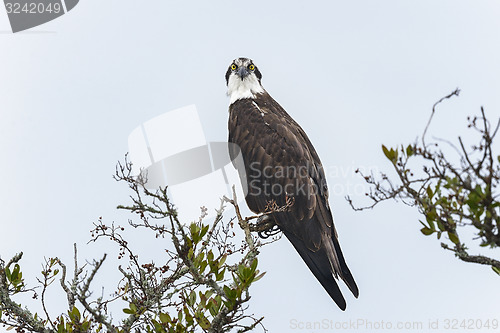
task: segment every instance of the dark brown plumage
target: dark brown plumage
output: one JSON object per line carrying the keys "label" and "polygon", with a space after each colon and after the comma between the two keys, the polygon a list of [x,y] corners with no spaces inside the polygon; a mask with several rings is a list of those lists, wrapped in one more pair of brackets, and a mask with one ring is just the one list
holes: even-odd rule
{"label": "dark brown plumage", "polygon": [[[334,278],[339,277],[345,282],[355,297],[358,297],[358,289],[341,251],[328,202],[328,192],[325,175],[318,155],[304,131],[288,114],[260,85],[261,74],[250,59],[240,58],[235,60],[226,73],[226,78],[232,102],[229,108],[229,142],[236,144],[241,150],[245,168],[244,172],[240,172],[242,182],[246,183],[248,190],[246,201],[250,209],[256,213],[264,213],[271,203],[276,203],[280,208],[291,202],[289,209],[272,215],[276,223],[298,252],[309,268],[339,307],[344,311],[346,304]],[[230,153],[232,160],[239,153],[233,148]],[[253,73],[255,82],[246,81]]]}

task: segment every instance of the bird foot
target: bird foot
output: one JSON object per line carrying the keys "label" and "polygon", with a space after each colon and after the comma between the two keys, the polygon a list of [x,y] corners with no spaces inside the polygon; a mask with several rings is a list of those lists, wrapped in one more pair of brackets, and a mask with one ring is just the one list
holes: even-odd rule
{"label": "bird foot", "polygon": [[275,235],[279,233],[280,232],[280,228],[279,227],[275,222],[273,218],[271,218],[269,214],[264,214],[260,216],[257,219],[256,223],[252,225],[251,230],[251,231],[255,231],[258,233],[259,237],[265,239]]}

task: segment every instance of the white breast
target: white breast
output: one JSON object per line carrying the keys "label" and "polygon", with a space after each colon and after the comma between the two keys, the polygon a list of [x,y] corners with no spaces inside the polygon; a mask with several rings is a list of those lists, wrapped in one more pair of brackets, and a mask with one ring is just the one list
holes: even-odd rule
{"label": "white breast", "polygon": [[265,92],[255,75],[251,74],[242,80],[236,75],[230,75],[228,82],[228,89],[227,93],[230,98],[230,104],[231,104],[240,99],[249,98],[254,98],[256,94]]}

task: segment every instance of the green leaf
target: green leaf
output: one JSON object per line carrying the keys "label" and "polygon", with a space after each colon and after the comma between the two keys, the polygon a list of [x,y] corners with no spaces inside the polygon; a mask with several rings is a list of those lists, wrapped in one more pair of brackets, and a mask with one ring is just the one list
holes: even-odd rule
{"label": "green leaf", "polygon": [[450,239],[453,243],[458,245],[459,244],[459,240],[458,235],[454,232],[448,232],[448,235]]}
{"label": "green leaf", "polygon": [[77,309],[75,305],[70,313],[68,310],[68,314],[72,321],[76,323],[78,323],[80,321],[81,317],[81,315],[78,309]]}
{"label": "green leaf", "polygon": [[218,311],[217,303],[212,299],[207,305],[207,307],[211,315],[214,317],[217,315]]}
{"label": "green leaf", "polygon": [[429,214],[426,216],[426,220],[428,224],[430,229],[434,231],[436,230],[435,225],[435,224],[431,215],[435,215],[433,214]]}
{"label": "green leaf", "polygon": [[230,301],[232,301],[236,300],[237,295],[237,291],[233,289],[232,289],[225,285],[223,289],[226,296]]}
{"label": "green leaf", "polygon": [[152,322],[156,332],[162,332],[163,330],[163,329],[160,323],[158,322],[154,319],[152,319]]}
{"label": "green leaf", "polygon": [[255,282],[261,279],[266,273],[267,272],[264,272],[258,275],[254,278],[254,282]]}
{"label": "green leaf", "polygon": [[426,190],[427,194],[430,200],[431,199],[432,199],[434,193],[433,192],[430,186],[428,186]]}
{"label": "green leaf", "polygon": [[188,258],[191,259],[193,258],[194,252],[193,247],[190,247],[188,251]]}
{"label": "green leaf", "polygon": [[21,269],[17,263],[14,267],[14,269],[10,275],[10,282],[14,283],[14,281],[16,281],[19,276],[19,272]]}
{"label": "green leaf", "polygon": [[216,274],[216,281],[220,281],[224,279],[225,269],[226,268],[222,269],[219,273]]}
{"label": "green leaf", "polygon": [[412,145],[410,145],[412,144],[408,145],[406,149],[406,153],[407,157],[409,157],[413,155],[414,154],[414,150]]}
{"label": "green leaf", "polygon": [[218,265],[219,269],[225,262],[227,258],[227,254],[224,254],[219,261]]}
{"label": "green leaf", "polygon": [[208,231],[209,227],[209,225],[207,225],[203,227],[201,231],[200,236],[201,237],[203,238]]}
{"label": "green leaf", "polygon": [[437,220],[438,229],[441,231],[445,231],[444,225],[442,223],[440,219]]}
{"label": "green leaf", "polygon": [[129,309],[123,309],[123,312],[127,314],[136,314],[137,312],[137,307],[134,303],[130,302],[132,303],[129,303]]}
{"label": "green leaf", "polygon": [[5,273],[8,281],[11,281],[11,273],[9,267],[6,267],[5,269]]}
{"label": "green leaf", "polygon": [[197,307],[198,309],[201,308],[206,308],[207,302],[207,298],[204,293],[203,294],[200,290],[198,293],[198,298],[199,296],[200,301]]}
{"label": "green leaf", "polygon": [[171,318],[168,313],[160,313],[159,316],[160,321],[163,323],[169,323],[171,322]]}
{"label": "green leaf", "polygon": [[208,264],[208,262],[206,261],[202,261],[200,264],[199,269],[200,273],[202,273],[202,275],[205,270]]}
{"label": "green leaf", "polygon": [[200,230],[199,226],[195,223],[191,223],[190,228],[191,237],[192,237],[194,243],[197,244],[201,239],[200,234]]}
{"label": "green leaf", "polygon": [[499,275],[500,275],[500,269],[494,266],[491,266],[493,271]]}
{"label": "green leaf", "polygon": [[419,230],[423,233],[423,234],[427,236],[432,234],[434,231],[431,229],[427,227],[425,227]]}
{"label": "green leaf", "polygon": [[257,268],[258,262],[257,258],[256,258],[252,261],[251,268],[250,266],[252,273],[255,272],[256,268]]}
{"label": "green leaf", "polygon": [[382,149],[385,156],[390,160],[392,160],[390,152],[385,145],[382,145]]}
{"label": "green leaf", "polygon": [[19,276],[20,268],[19,264],[15,264],[14,269],[11,276],[12,280],[17,280]]}
{"label": "green leaf", "polygon": [[83,332],[87,331],[88,331],[88,330],[90,326],[90,322],[89,321],[85,321],[87,322],[82,323],[81,327]]}
{"label": "green leaf", "polygon": [[184,309],[185,319],[188,325],[192,325],[194,324],[194,320],[192,315],[190,313],[188,308],[186,307],[184,307]]}
{"label": "green leaf", "polygon": [[196,319],[201,328],[205,330],[209,329],[211,325],[207,318],[201,313],[197,313],[196,315]]}
{"label": "green leaf", "polygon": [[239,277],[243,277],[245,276],[245,272],[246,266],[244,264],[240,264],[238,267],[238,275]]}
{"label": "green leaf", "polygon": [[196,292],[193,290],[192,290],[189,296],[188,300],[188,304],[191,306],[193,306],[195,304],[196,300]]}
{"label": "green leaf", "polygon": [[384,145],[382,145],[382,149],[384,154],[391,162],[396,163],[398,156],[398,151],[391,148],[390,150]]}

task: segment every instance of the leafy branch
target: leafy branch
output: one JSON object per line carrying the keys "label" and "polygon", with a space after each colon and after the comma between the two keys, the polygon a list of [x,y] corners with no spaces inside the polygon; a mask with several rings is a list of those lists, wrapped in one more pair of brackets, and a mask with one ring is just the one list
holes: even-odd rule
{"label": "leafy branch", "polygon": [[[480,116],[468,117],[468,128],[479,134],[479,142],[467,149],[462,137],[458,137],[458,147],[451,142],[441,139],[431,143],[426,143],[426,134],[439,104],[448,99],[460,95],[458,89],[442,98],[434,104],[431,115],[423,133],[421,141],[395,148],[388,148],[382,144],[382,151],[391,164],[397,176],[394,180],[382,172],[377,178],[373,173],[366,175],[357,170],[370,186],[370,192],[365,194],[371,201],[370,205],[363,207],[356,207],[350,197],[346,198],[354,210],[370,209],[382,202],[392,199],[416,208],[424,216],[421,231],[426,237],[435,234],[444,249],[451,251],[462,261],[491,266],[496,273],[500,274],[500,261],[486,256],[469,254],[464,240],[467,228],[472,228],[476,237],[467,241],[479,241],[479,246],[494,248],[500,246],[500,206],[498,188],[500,177],[500,156],[494,153],[493,142],[500,126],[500,118],[493,126],[488,120],[482,107]],[[439,143],[446,143],[456,154],[445,154]],[[447,240],[442,239],[443,234],[447,236]]]}
{"label": "leafy branch", "polygon": [[[253,218],[241,217],[235,194],[232,199],[223,198],[212,223],[205,222],[208,210],[202,206],[199,221],[183,224],[168,197],[166,187],[153,191],[145,186],[147,180],[145,175],[132,176],[132,164],[125,159],[125,163],[118,163],[115,175],[117,181],[126,183],[131,191],[131,204],[117,207],[132,213],[138,218],[127,221],[129,225],[106,224],[100,217],[94,224],[89,243],[105,240],[110,241],[118,247],[118,259],[125,262],[117,268],[122,276],[115,291],[107,297],[94,295],[92,286],[107,257],[80,266],[76,244],[74,248],[74,266],[72,271],[58,258],[50,258],[45,261],[38,287],[29,289],[25,284],[20,265],[22,252],[6,263],[0,259],[0,323],[19,332],[98,332],[103,331],[116,333],[129,332],[247,332],[259,326],[266,331],[262,323],[264,317],[256,317],[247,310],[250,297],[250,287],[264,275],[258,268],[259,249],[266,244],[251,232],[263,232],[274,226],[271,222],[262,217],[257,224],[248,222]],[[129,229],[146,229],[160,245],[158,252],[164,254],[159,263],[142,259],[126,237],[125,232]],[[56,280],[66,295],[67,309],[54,316],[46,304],[46,294]],[[41,289],[42,314],[34,313],[14,300],[18,294],[30,292],[38,299],[37,289]],[[237,211],[237,223],[245,236],[238,247],[234,218],[224,223],[223,214],[228,201]],[[113,319],[108,308],[112,304],[122,304],[123,318]]]}

